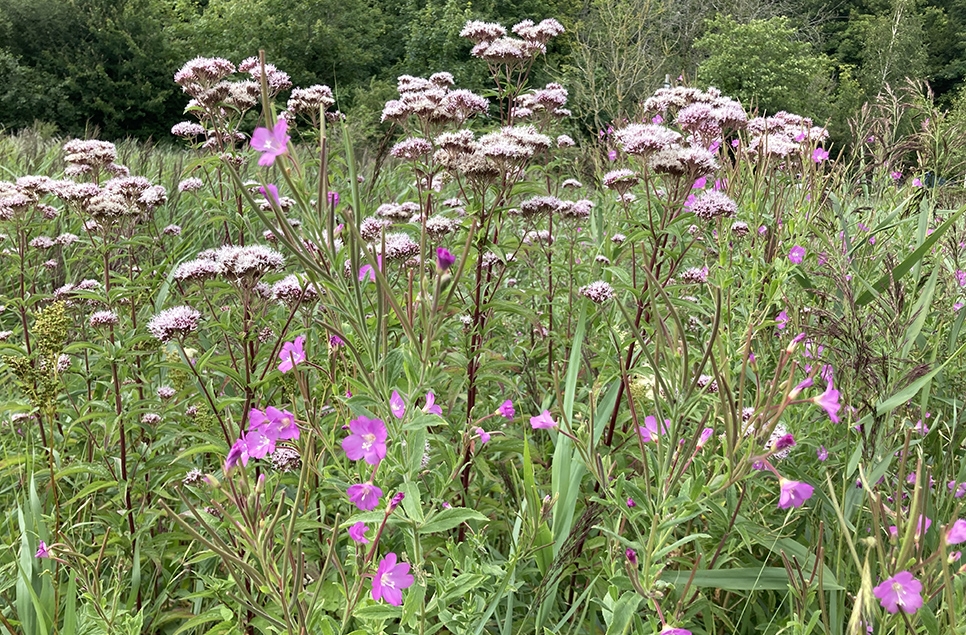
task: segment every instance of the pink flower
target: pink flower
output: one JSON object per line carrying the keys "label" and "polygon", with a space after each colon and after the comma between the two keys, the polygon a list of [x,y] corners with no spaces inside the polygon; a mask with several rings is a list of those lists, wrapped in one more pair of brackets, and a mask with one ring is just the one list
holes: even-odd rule
{"label": "pink flower", "polygon": [[612,162],[617,160],[617,153],[615,150],[611,150],[608,154],[608,160]]}
{"label": "pink flower", "polygon": [[645,425],[639,427],[639,432],[641,435],[642,439],[645,443],[658,441],[659,436],[668,432],[670,423],[670,419],[665,419],[664,423],[661,430],[658,429],[658,425],[656,417],[652,416],[647,416],[645,419]]}
{"label": "pink flower", "polygon": [[279,359],[282,360],[278,367],[279,371],[285,373],[293,369],[295,365],[307,360],[304,348],[305,335],[300,335],[291,342],[285,342],[279,355]]}
{"label": "pink flower", "polygon": [[240,462],[243,466],[247,466],[250,457],[248,451],[248,447],[244,438],[239,438],[234,443],[229,452],[224,465],[224,469],[226,472]]}
{"label": "pink flower", "polygon": [[795,264],[801,264],[803,261],[806,252],[805,248],[797,245],[790,250],[788,257],[791,262]]}
{"label": "pink flower", "polygon": [[898,171],[893,171],[891,172],[890,173],[890,177],[895,181],[899,181],[902,177],[902,172]]}
{"label": "pink flower", "polygon": [[275,205],[280,205],[280,196],[277,187],[273,184],[267,184],[263,187],[259,185],[259,192],[270,202]]}
{"label": "pink flower", "polygon": [[629,497],[628,497],[626,501],[626,504],[628,508],[632,508],[636,507],[636,503],[633,498]]}
{"label": "pink flower", "polygon": [[817,164],[821,163],[828,159],[829,155],[828,151],[824,149],[819,147],[814,150],[812,154],[812,160]]}
{"label": "pink flower", "polygon": [[[920,514],[914,537],[914,539],[917,540],[928,531],[932,523],[931,519]],[[898,536],[898,528],[895,526],[890,526],[888,530],[891,536],[896,537]],[[913,480],[911,482],[915,483],[915,473],[909,476],[913,476]]]}
{"label": "pink flower", "polygon": [[790,507],[800,507],[813,495],[813,487],[806,483],[780,478],[780,485],[781,489],[779,503],[778,505],[779,509],[787,509]]}
{"label": "pink flower", "polygon": [[[923,184],[921,180],[917,177],[918,178],[914,178],[912,182],[912,186],[918,188],[923,186]],[[920,604],[921,606],[921,601]]]}
{"label": "pink flower", "polygon": [[818,460],[823,462],[827,460],[828,456],[828,451],[823,445],[818,448],[817,452],[817,456]]}
{"label": "pink flower", "polygon": [[824,408],[833,423],[839,423],[840,419],[838,413],[841,408],[841,404],[839,402],[840,392],[834,389],[834,384],[830,381],[826,389],[822,394],[812,398],[812,402]]}
{"label": "pink flower", "polygon": [[259,127],[255,129],[250,144],[253,149],[262,153],[257,164],[263,167],[272,166],[277,157],[287,152],[287,145],[290,139],[287,133],[287,123],[285,119],[279,118],[273,129]]}
{"label": "pink flower", "polygon": [[492,436],[480,427],[476,427],[474,432],[479,437],[482,444],[485,444],[489,442]]}
{"label": "pink flower", "polygon": [[447,249],[440,246],[437,250],[437,265],[440,271],[446,272],[455,262],[455,256]]}
{"label": "pink flower", "polygon": [[958,519],[947,529],[945,539],[947,545],[952,545],[966,542],[966,520]]}
{"label": "pink flower", "polygon": [[354,460],[364,459],[369,465],[378,465],[386,455],[387,451],[386,443],[387,433],[386,426],[382,420],[360,417],[351,421],[349,427],[351,434],[342,441],[342,446],[349,459]]}
{"label": "pink flower", "polygon": [[422,410],[424,413],[442,415],[442,411],[440,406],[435,403],[435,394],[431,391],[426,393],[426,402]]}
{"label": "pink flower", "polygon": [[400,606],[402,602],[402,590],[411,587],[415,579],[409,573],[410,567],[408,563],[397,563],[397,557],[395,553],[389,553],[379,564],[372,583],[372,597],[374,601],[384,600],[394,606]]}
{"label": "pink flower", "polygon": [[909,571],[902,571],[884,581],[873,589],[873,594],[877,597],[884,608],[890,613],[896,614],[900,608],[906,613],[913,614],[922,606],[923,602],[921,595],[922,585]]}
{"label": "pink flower", "polygon": [[659,635],[692,635],[691,631],[687,630],[688,629],[670,627],[666,626],[665,628],[660,631]]}
{"label": "pink flower", "polygon": [[776,318],[776,328],[779,330],[786,328],[789,318],[786,311],[782,310]]}
{"label": "pink flower", "polygon": [[696,447],[698,449],[703,448],[713,435],[714,429],[710,427],[705,427],[699,437]]}
{"label": "pink flower", "polygon": [[39,542],[37,551],[35,555],[36,558],[50,558],[50,551],[44,540],[40,540]]}
{"label": "pink flower", "polygon": [[654,124],[660,124],[664,122],[663,118],[660,114],[656,114],[650,121]]}
{"label": "pink flower", "polygon": [[390,403],[390,408],[393,415],[398,419],[403,419],[405,412],[405,404],[398,391],[394,390],[391,396]]}
{"label": "pink flower", "polygon": [[363,522],[360,521],[351,526],[348,531],[349,536],[354,542],[362,544],[369,544],[370,541],[364,535],[367,530],[367,525]]}
{"label": "pink flower", "polygon": [[553,419],[549,410],[545,410],[539,415],[530,417],[530,423],[533,429],[549,429],[557,427],[558,424]]}
{"label": "pink flower", "polygon": [[374,509],[379,505],[379,501],[383,494],[382,489],[370,483],[365,483],[361,484],[356,484],[348,487],[347,494],[350,501],[354,504],[362,511],[370,511]]}
{"label": "pink flower", "polygon": [[498,413],[506,419],[511,420],[515,417],[515,411],[511,400],[507,400],[502,403],[498,409]]}

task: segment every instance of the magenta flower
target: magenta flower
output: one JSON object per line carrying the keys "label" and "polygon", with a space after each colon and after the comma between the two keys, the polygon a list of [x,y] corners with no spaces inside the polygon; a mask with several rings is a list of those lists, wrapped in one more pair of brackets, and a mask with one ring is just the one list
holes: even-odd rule
{"label": "magenta flower", "polygon": [[670,420],[666,418],[659,431],[656,417],[652,416],[646,416],[644,426],[640,426],[639,429],[643,442],[656,442],[662,434],[667,434],[669,430]]}
{"label": "magenta flower", "polygon": [[895,614],[901,609],[906,613],[913,614],[922,606],[923,602],[921,595],[922,585],[909,571],[902,571],[887,579],[873,589],[873,593],[888,612]]}
{"label": "magenta flower", "polygon": [[287,145],[290,139],[287,133],[287,120],[279,118],[273,129],[259,127],[255,129],[250,144],[253,149],[262,153],[257,164],[263,167],[272,166],[277,157],[287,152]]}
{"label": "magenta flower", "polygon": [[511,400],[507,400],[502,403],[498,409],[498,413],[508,420],[512,420],[515,416],[515,411]]}
{"label": "magenta flower", "polygon": [[279,371],[285,373],[293,369],[295,365],[307,360],[304,348],[305,335],[300,335],[291,342],[285,342],[279,355],[281,362],[278,367]]}
{"label": "magenta flower", "polygon": [[700,435],[697,443],[696,448],[699,449],[703,448],[713,435],[714,433],[714,429],[710,427],[705,427]]}
{"label": "magenta flower", "polygon": [[772,452],[779,452],[788,448],[795,446],[796,442],[793,434],[789,433],[778,438],[773,445]]}
{"label": "magenta flower", "polygon": [[658,635],[692,635],[692,632],[686,629],[666,626]]}
{"label": "magenta flower", "polygon": [[480,427],[476,427],[474,432],[480,439],[482,444],[485,444],[489,442],[491,438],[491,434],[486,431]]}
{"label": "magenta flower", "polygon": [[966,542],[966,520],[958,519],[952,524],[952,526],[947,529],[945,539],[947,545],[952,545]]}
{"label": "magenta flower", "polygon": [[35,555],[36,558],[50,558],[50,551],[44,540],[40,540],[39,542],[37,551]]}
{"label": "magenta flower", "polygon": [[923,187],[923,184],[921,180],[917,177],[915,178],[914,178],[912,182],[912,186],[917,188],[922,187]]}
{"label": "magenta flower", "polygon": [[455,256],[447,249],[440,246],[437,250],[437,265],[440,271],[446,272],[455,262]]}
{"label": "magenta flower", "polygon": [[893,180],[897,181],[901,179],[902,177],[902,172],[898,171],[892,171],[891,173],[890,171],[890,176]]}
{"label": "magenta flower", "polygon": [[248,450],[248,446],[244,438],[239,438],[234,443],[229,452],[224,465],[224,469],[226,472],[240,462],[243,466],[247,466],[250,457]]}
{"label": "magenta flower", "polygon": [[335,191],[329,191],[327,197],[329,205],[333,208],[335,208],[339,205],[340,197],[339,193]]}
{"label": "magenta flower", "polygon": [[389,553],[379,564],[372,583],[372,597],[374,601],[384,600],[394,606],[400,606],[402,602],[402,590],[411,587],[415,579],[409,573],[410,567],[408,563],[397,563],[397,557],[395,553]]}
{"label": "magenta flower", "polygon": [[812,154],[812,160],[817,164],[821,163],[827,160],[829,156],[828,151],[824,149],[819,147],[814,150]]}
{"label": "magenta flower", "polygon": [[[920,515],[914,536],[915,541],[919,539],[921,535],[925,534],[931,526],[932,522],[930,518]],[[896,537],[898,536],[898,528],[895,526],[890,526],[888,530],[891,536]],[[913,473],[909,476],[915,476]],[[910,482],[914,482],[914,479]]]}
{"label": "magenta flower", "polygon": [[611,150],[608,154],[608,160],[612,162],[617,160],[617,153],[615,150]]}
{"label": "magenta flower", "polygon": [[806,483],[780,478],[781,493],[778,505],[779,509],[787,509],[790,507],[800,507],[813,495],[813,487]]}
{"label": "magenta flower", "polygon": [[263,187],[259,185],[259,192],[271,203],[275,205],[280,205],[280,196],[277,187],[273,184],[267,184]]}
{"label": "magenta flower", "polygon": [[823,462],[827,460],[828,456],[828,451],[823,445],[818,448],[817,452],[817,456],[818,460]]}
{"label": "magenta flower", "polygon": [[405,404],[398,391],[394,390],[391,396],[390,403],[390,408],[393,415],[398,419],[403,419],[405,412]]}
{"label": "magenta flower", "polygon": [[358,281],[363,282],[367,277],[370,282],[375,282],[376,278],[374,270],[370,264],[366,264],[360,267]]}
{"label": "magenta flower", "polygon": [[822,394],[812,398],[811,401],[825,409],[830,419],[834,423],[839,423],[840,419],[838,413],[841,408],[841,404],[839,402],[840,392],[834,389],[834,384],[830,381],[826,389]]}
{"label": "magenta flower", "polygon": [[806,252],[805,248],[797,245],[790,250],[788,257],[791,262],[795,264],[802,264]]}
{"label": "magenta flower", "polygon": [[638,566],[638,560],[637,555],[635,550],[631,548],[627,548],[625,551],[625,556],[632,566]]}
{"label": "magenta flower", "polygon": [[351,434],[342,441],[342,446],[348,458],[354,461],[364,459],[369,465],[378,465],[386,455],[387,451],[386,443],[387,433],[386,426],[382,420],[360,417],[349,422],[349,427]]}
{"label": "magenta flower", "polygon": [[442,411],[440,406],[435,403],[435,395],[432,391],[428,391],[426,395],[426,402],[422,410],[424,413],[431,414],[442,415]]}
{"label": "magenta flower", "polygon": [[626,504],[628,508],[632,508],[636,507],[636,503],[633,498],[629,497],[628,497],[626,501]]}
{"label": "magenta flower", "polygon": [[351,526],[348,531],[349,536],[354,542],[362,544],[369,544],[370,541],[364,535],[368,529],[366,524],[360,521]]}
{"label": "magenta flower", "polygon": [[782,310],[776,318],[776,329],[782,330],[786,328],[789,318],[786,311]]}
{"label": "magenta flower", "polygon": [[365,483],[361,484],[356,484],[348,487],[347,494],[350,501],[354,504],[362,511],[370,511],[374,509],[379,505],[379,501],[383,494],[382,489],[370,483]]}
{"label": "magenta flower", "polygon": [[539,415],[530,417],[530,423],[533,429],[549,429],[557,427],[558,424],[553,419],[549,410],[545,410]]}

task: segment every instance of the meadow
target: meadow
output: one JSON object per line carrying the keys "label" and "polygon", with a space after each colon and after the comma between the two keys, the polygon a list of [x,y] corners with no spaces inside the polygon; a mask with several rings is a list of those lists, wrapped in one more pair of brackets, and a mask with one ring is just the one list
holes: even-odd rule
{"label": "meadow", "polygon": [[0,137],[0,447],[0,499],[10,512],[0,531],[0,629],[12,634],[490,634],[966,634],[964,574],[966,463],[962,459],[966,281],[966,192],[949,159],[963,133],[914,84],[887,94],[849,123],[859,143],[836,148],[824,123],[784,111],[759,115],[719,90],[671,82],[639,105],[639,116],[584,140],[568,136],[568,88],[528,82],[561,24],[545,19],[511,27],[471,20],[462,29],[494,84],[485,96],[462,88],[443,70],[427,77],[402,76],[381,117],[394,128],[386,152],[357,148],[359,135],[326,86],[298,87],[265,57],[189,59],[172,80],[184,92],[186,120],[171,130],[179,145],[54,138],[30,130]]}

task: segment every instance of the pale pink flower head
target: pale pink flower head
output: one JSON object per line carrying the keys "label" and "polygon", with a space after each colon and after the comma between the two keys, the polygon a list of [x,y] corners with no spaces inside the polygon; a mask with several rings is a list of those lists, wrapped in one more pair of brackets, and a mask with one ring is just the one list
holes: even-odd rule
{"label": "pale pink flower head", "polygon": [[839,402],[840,392],[834,389],[834,384],[830,381],[826,389],[822,394],[812,398],[811,401],[825,409],[830,418],[833,423],[839,423],[840,419],[838,413],[841,408],[841,404]]}
{"label": "pale pink flower head", "polygon": [[791,262],[795,264],[801,264],[803,261],[806,252],[805,248],[797,245],[790,250],[788,257]]}
{"label": "pale pink flower head", "polygon": [[287,133],[287,122],[284,118],[280,118],[272,129],[259,127],[255,129],[250,144],[253,149],[262,153],[257,163],[264,168],[272,165],[277,157],[287,152],[287,145],[290,139]]}
{"label": "pale pink flower head", "polygon": [[549,429],[557,427],[558,424],[553,419],[549,410],[544,410],[541,414],[530,418],[530,423],[533,429]]}
{"label": "pale pink flower head", "polygon": [[966,520],[958,519],[947,529],[945,539],[947,545],[952,545],[966,542]]}
{"label": "pale pink flower head", "polygon": [[642,438],[642,441],[646,443],[651,442],[657,442],[660,436],[669,432],[670,420],[666,418],[659,431],[657,419],[653,416],[646,416],[644,425],[639,427],[639,432]]}
{"label": "pale pink flower head", "polygon": [[913,614],[924,604],[921,595],[922,585],[909,571],[901,571],[892,577],[885,580],[873,589],[873,593],[888,612],[894,614],[901,610],[908,614]]}
{"label": "pale pink flower head", "polygon": [[369,544],[369,540],[365,538],[365,534],[368,528],[365,523],[360,521],[351,526],[348,531],[350,538],[355,542],[361,544]]}
{"label": "pale pink flower head", "polygon": [[362,511],[371,511],[377,507],[384,491],[371,483],[350,485],[347,490],[349,501],[356,505],[356,507]]}
{"label": "pale pink flower head", "polygon": [[402,419],[405,414],[405,404],[398,391],[394,390],[391,396],[390,403],[390,408],[393,415],[398,419]]}
{"label": "pale pink flower head", "polygon": [[810,485],[806,483],[780,478],[781,493],[778,505],[779,509],[787,509],[791,507],[800,507],[812,496],[814,488]]}
{"label": "pale pink flower head", "polygon": [[394,606],[400,606],[402,602],[402,590],[411,587],[415,579],[409,572],[411,566],[407,563],[397,563],[397,557],[395,553],[389,553],[379,564],[372,583],[372,597],[374,601],[384,600]]}
{"label": "pale pink flower head", "polygon": [[435,394],[430,390],[426,395],[426,402],[422,410],[424,413],[431,414],[442,415],[442,410],[440,405],[436,404],[435,399]]}
{"label": "pale pink flower head", "polygon": [[386,456],[387,450],[386,442],[387,436],[386,426],[382,420],[360,417],[351,421],[349,427],[351,434],[342,441],[342,446],[349,459],[354,460],[364,459],[368,464],[375,466]]}
{"label": "pale pink flower head", "polygon": [[512,401],[508,399],[502,403],[498,409],[498,413],[506,419],[511,420],[515,417],[515,412]]}
{"label": "pale pink flower head", "polygon": [[304,348],[305,336],[301,335],[296,337],[294,341],[290,342],[285,342],[279,355],[281,362],[277,368],[283,373],[291,371],[296,365],[307,360]]}

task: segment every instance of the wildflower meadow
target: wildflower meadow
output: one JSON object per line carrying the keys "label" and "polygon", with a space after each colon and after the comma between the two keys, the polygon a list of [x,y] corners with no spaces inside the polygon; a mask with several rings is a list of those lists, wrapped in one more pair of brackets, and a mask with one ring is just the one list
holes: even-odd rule
{"label": "wildflower meadow", "polygon": [[[505,25],[470,19],[459,33],[472,44],[471,63],[491,78],[488,91],[469,91],[446,69],[402,77],[380,116],[392,133],[382,152],[365,147],[328,85],[297,86],[265,56],[189,59],[171,79],[186,107],[166,144],[37,138],[29,132],[0,136],[0,495],[9,512],[0,532],[0,631],[23,635],[150,634],[752,635],[966,634],[964,395],[966,387],[966,199],[961,175],[936,170],[958,133],[916,86],[871,103],[851,122],[821,122],[787,111],[763,112],[720,90],[672,79],[637,106],[635,117],[612,122],[588,139],[574,134],[567,85],[532,81],[562,23],[547,18]],[[859,142],[845,147],[830,138],[831,125],[851,125]]]}

